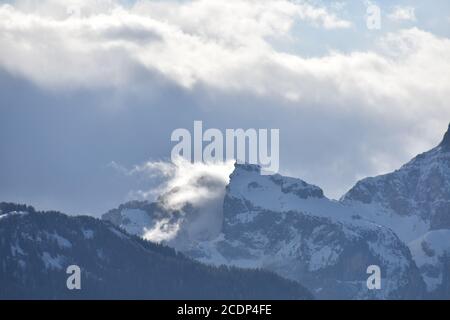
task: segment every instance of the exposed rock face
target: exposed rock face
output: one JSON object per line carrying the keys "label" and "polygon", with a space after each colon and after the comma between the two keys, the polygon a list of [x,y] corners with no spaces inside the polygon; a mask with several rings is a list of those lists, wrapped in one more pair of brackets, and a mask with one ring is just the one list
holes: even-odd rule
{"label": "exposed rock face", "polygon": [[[427,230],[434,230],[450,228],[450,131],[448,131],[440,145],[429,151],[419,155],[395,172],[372,178],[367,178],[360,181],[343,197],[342,202],[347,203],[354,201],[370,205],[379,206],[393,214],[403,217],[416,217],[422,221]],[[402,234],[402,230],[396,230],[392,228]],[[401,228],[407,228],[407,224]]]}
{"label": "exposed rock face", "polygon": [[[428,297],[439,298],[450,297],[450,272],[446,266],[450,265],[450,239],[447,234],[450,229],[450,126],[442,141],[436,148],[419,155],[396,171],[385,175],[361,180],[338,202],[326,198],[320,188],[300,180],[279,175],[261,176],[259,167],[252,165],[236,165],[225,194],[223,205],[223,223],[220,235],[212,239],[204,240],[182,236],[186,232],[181,224],[175,240],[168,243],[198,260],[216,265],[223,264],[272,270],[285,277],[300,281],[306,285],[320,298],[396,298],[420,298],[426,289]],[[373,264],[380,265],[384,284],[380,291],[368,291],[366,285],[366,267]],[[150,209],[150,226],[155,225],[161,217],[175,217],[175,212],[160,212],[155,216]],[[123,216],[123,209],[115,213]],[[126,228],[131,225],[126,223],[122,226]]]}
{"label": "exposed rock face", "polygon": [[[327,199],[319,188],[298,179],[286,178],[279,175],[273,176],[261,176],[256,166],[237,166],[231,176],[224,202],[224,215],[223,238],[214,245],[217,251],[212,256],[211,263],[217,256],[217,252],[231,265],[259,267],[272,270],[288,278],[300,281],[312,290],[320,298],[391,298],[395,299],[420,297],[423,289],[423,283],[408,249],[390,229],[362,220],[340,203]],[[367,290],[366,281],[368,276],[366,272],[369,265],[379,265],[383,272],[384,289],[377,291]]]}
{"label": "exposed rock face", "polygon": [[[273,271],[287,278],[298,281],[306,286],[319,298],[343,299],[386,298],[398,299],[407,298],[420,298],[424,290],[424,285],[407,247],[391,230],[376,224],[363,220],[341,203],[327,199],[320,188],[300,180],[279,175],[261,176],[259,167],[252,165],[236,165],[227,187],[223,205],[223,224],[221,234],[214,239],[206,241],[179,241],[184,238],[182,230],[176,238],[166,242],[190,256],[202,262],[215,265],[223,264],[248,268],[261,268]],[[147,212],[149,221],[146,226],[153,227],[158,219],[154,212],[154,208],[162,208],[154,204],[138,203],[134,202],[112,211],[103,217],[111,221],[121,221],[126,230],[133,231],[134,221],[139,220],[143,212]],[[382,290],[368,290],[366,283],[368,276],[366,268],[371,265],[378,265],[382,268],[383,286]],[[167,217],[173,216],[173,212],[165,212]],[[130,214],[135,217],[127,223]],[[139,213],[129,210],[141,210]]]}
{"label": "exposed rock face", "polygon": [[444,151],[450,151],[450,125],[449,123],[449,127],[446,133],[445,134],[443,139],[441,143],[440,144],[440,148],[441,146]]}
{"label": "exposed rock face", "polygon": [[[450,272],[450,230],[446,229],[428,232],[410,243],[409,246],[414,259],[422,274],[424,280],[430,293],[432,298],[448,298],[450,297],[448,289],[450,284],[449,280]],[[447,288],[445,292],[443,288]]]}
{"label": "exposed rock face", "polygon": [[[388,174],[359,181],[341,200],[344,204],[352,208],[365,218],[384,225],[394,230],[403,241],[413,248],[413,255],[417,257],[428,250],[422,251],[420,243],[433,247],[437,246],[436,240],[430,242],[425,240],[437,239],[435,235],[444,230],[450,230],[450,126],[441,143],[435,148],[417,156],[398,170]],[[423,259],[415,260],[421,269],[429,291],[433,291],[442,279],[444,270],[439,258],[450,252],[450,241],[438,245],[441,249],[436,252],[436,259],[427,259],[425,264]]]}

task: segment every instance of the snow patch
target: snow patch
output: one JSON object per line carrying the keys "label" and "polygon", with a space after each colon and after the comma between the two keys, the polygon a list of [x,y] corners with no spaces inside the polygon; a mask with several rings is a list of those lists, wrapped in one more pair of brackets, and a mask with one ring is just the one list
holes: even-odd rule
{"label": "snow patch", "polygon": [[90,230],[82,229],[82,233],[83,233],[85,239],[89,240],[93,239],[94,235],[94,231],[92,230]]}
{"label": "snow patch", "polygon": [[327,266],[334,265],[337,261],[339,257],[339,253],[335,250],[329,246],[325,246],[317,250],[315,250],[311,256],[309,266],[309,271],[316,271],[321,269]]}
{"label": "snow patch", "polygon": [[437,230],[428,232],[419,238],[409,243],[409,247],[414,260],[421,271],[428,291],[433,291],[442,283],[442,265],[441,258],[446,255],[450,255],[450,230],[442,230]]}
{"label": "snow patch", "polygon": [[129,233],[134,235],[143,236],[145,233],[147,228],[150,228],[153,224],[152,220],[146,212],[140,209],[127,209],[122,209],[121,214],[124,222],[119,226],[123,229]]}
{"label": "snow patch", "polygon": [[16,257],[18,255],[25,255],[24,251],[22,249],[17,242],[15,244],[11,246],[11,252],[13,257]]}
{"label": "snow patch", "polygon": [[53,239],[57,242],[58,246],[62,249],[67,248],[72,248],[72,244],[70,241],[65,238],[61,236],[56,233],[51,233],[53,234],[46,233],[47,238],[52,239]]}
{"label": "snow patch", "polygon": [[59,255],[56,255],[56,257],[52,257],[48,252],[43,252],[41,258],[44,263],[46,268],[49,269],[54,269],[61,270],[63,269],[64,257]]}

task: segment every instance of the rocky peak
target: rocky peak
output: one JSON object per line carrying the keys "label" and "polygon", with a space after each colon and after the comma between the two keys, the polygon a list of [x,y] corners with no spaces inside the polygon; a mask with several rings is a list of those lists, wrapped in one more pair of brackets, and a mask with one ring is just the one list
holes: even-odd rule
{"label": "rocky peak", "polygon": [[246,164],[240,164],[236,162],[234,166],[235,167],[235,171],[242,171],[253,172],[259,175],[261,171],[261,167],[259,165],[253,164],[244,163]]}
{"label": "rocky peak", "polygon": [[[244,197],[251,196],[249,197],[257,196],[258,200],[267,199],[267,197],[273,197],[276,193],[278,196],[274,198],[275,203],[278,203],[281,197],[291,196],[298,199],[319,198],[325,198],[322,189],[314,185],[308,183],[300,179],[283,176],[279,174],[269,175],[261,175],[261,166],[249,164],[235,164],[235,169],[230,178],[230,182],[228,186],[228,194],[234,194],[234,196]],[[266,194],[265,195],[261,197],[262,194]]]}
{"label": "rocky peak", "polygon": [[444,150],[449,151],[450,151],[450,123],[447,131],[448,132],[446,132],[442,141],[439,146],[443,148]]}

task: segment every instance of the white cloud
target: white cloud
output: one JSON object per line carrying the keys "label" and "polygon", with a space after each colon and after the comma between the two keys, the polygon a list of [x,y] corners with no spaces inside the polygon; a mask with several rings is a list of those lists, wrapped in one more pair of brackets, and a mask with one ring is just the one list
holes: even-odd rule
{"label": "white cloud", "polygon": [[110,6],[106,13],[94,14],[81,18],[72,17],[61,19],[46,17],[4,5],[0,7],[0,65],[13,73],[22,75],[41,85],[53,88],[61,86],[77,87],[122,86],[132,83],[137,69],[157,72],[186,88],[192,88],[199,84],[222,90],[276,96],[304,104],[325,104],[344,107],[356,99],[360,107],[381,108],[385,105],[411,108],[429,98],[441,105],[444,92],[450,88],[449,79],[438,70],[447,70],[449,63],[449,40],[414,28],[389,35],[383,42],[387,52],[354,52],[350,54],[335,53],[319,58],[305,58],[299,55],[281,52],[272,47],[268,37],[288,37],[296,16],[318,22],[326,26],[346,24],[323,9],[285,1],[232,1],[222,2],[202,0],[193,2],[140,2],[128,10],[118,6]]}
{"label": "white cloud", "polygon": [[[48,1],[33,7],[30,1],[22,1],[15,7],[7,5],[0,6],[0,44],[2,48],[0,55],[0,65],[12,72],[21,74],[44,86],[121,86],[133,77],[133,67],[138,66],[159,72],[189,88],[199,81],[225,76],[224,71],[227,67],[232,72],[244,64],[251,64],[272,50],[267,37],[287,37],[295,20],[300,19],[328,28],[349,27],[349,22],[339,19],[322,8],[317,8],[305,3],[295,3],[287,1],[270,1],[236,0],[221,2],[209,0],[200,0],[191,2],[139,2],[129,9],[104,1],[96,1],[92,7],[84,1],[75,1],[80,7],[80,16],[71,15],[73,4],[64,5],[56,1]],[[221,82],[215,86],[224,86]]]}
{"label": "white cloud", "polygon": [[[184,237],[188,237],[192,240],[198,240],[217,236],[221,230],[223,202],[225,192],[225,188],[229,181],[229,175],[233,172],[234,165],[232,161],[221,163],[192,163],[180,158],[170,162],[158,161],[154,162],[150,161],[129,170],[115,164],[114,167],[121,173],[138,176],[145,179],[161,178],[157,187],[153,187],[147,190],[134,190],[129,194],[130,199],[153,200],[156,195],[159,203],[169,212],[181,210],[182,214],[179,219],[163,218],[156,226],[145,233],[144,238],[156,242],[173,240],[176,247],[185,244]],[[177,233],[183,229],[183,236]]]}
{"label": "white cloud", "polygon": [[306,105],[317,104],[346,108],[352,104],[378,112],[391,107],[411,110],[432,102],[435,108],[441,108],[446,94],[450,89],[450,80],[440,71],[449,69],[450,41],[415,28],[388,35],[383,41],[385,52],[354,52],[348,55],[337,52],[318,58],[308,58],[276,50],[267,38],[272,36],[288,37],[296,16],[328,26],[346,24],[323,9],[285,1],[268,1],[236,0],[224,2],[201,0],[193,2],[139,2],[129,10],[111,4],[105,12],[80,18],[53,18],[4,5],[0,7],[0,65],[13,73],[22,75],[41,85],[53,88],[62,86],[75,87],[123,86],[132,83],[137,69],[160,73],[183,87],[192,88],[199,84],[231,92],[246,92],[283,98]]}
{"label": "white cloud", "polygon": [[162,219],[157,221],[154,226],[150,229],[144,228],[145,232],[142,237],[146,240],[157,243],[159,243],[173,240],[177,235],[180,230],[181,225],[178,223],[173,223],[168,219]]}
{"label": "white cloud", "polygon": [[415,9],[414,7],[406,6],[395,6],[391,12],[388,16],[388,18],[394,21],[416,21]]}
{"label": "white cloud", "polygon": [[[242,93],[273,99],[274,108],[289,107],[307,109],[338,118],[344,114],[353,114],[356,121],[371,121],[388,124],[394,133],[403,132],[401,147],[411,154],[422,151],[440,136],[450,116],[447,97],[450,90],[450,79],[445,71],[450,69],[450,40],[416,28],[398,31],[382,36],[375,50],[361,50],[348,53],[332,52],[324,56],[308,58],[296,53],[281,51],[270,41],[274,38],[294,38],[292,30],[296,21],[302,20],[322,28],[349,28],[351,23],[336,16],[324,8],[313,6],[307,2],[239,0],[225,1],[201,0],[197,1],[142,1],[127,9],[112,1],[80,2],[80,17],[69,15],[66,6],[57,1],[38,2],[21,0],[17,6],[0,5],[0,67],[28,79],[41,86],[52,89],[86,87],[94,90],[100,87],[134,88],[146,73],[156,73],[187,90],[195,91],[199,86],[210,91],[234,95]],[[394,162],[380,145],[377,150],[369,147],[365,155],[374,162],[373,166],[379,170],[389,170]],[[398,17],[412,17],[413,10],[398,10]]]}

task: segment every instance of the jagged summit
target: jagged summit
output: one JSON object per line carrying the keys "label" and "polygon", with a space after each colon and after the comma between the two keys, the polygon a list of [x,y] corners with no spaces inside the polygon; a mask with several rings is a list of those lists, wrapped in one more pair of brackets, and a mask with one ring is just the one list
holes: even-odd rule
{"label": "jagged summit", "polygon": [[[327,299],[339,297],[339,299],[413,297],[420,295],[421,290],[421,279],[412,259],[408,255],[408,249],[391,230],[357,216],[350,208],[325,197],[321,189],[302,180],[277,174],[273,175],[261,175],[255,165],[236,165],[235,170],[230,177],[223,203],[223,222],[221,236],[212,244],[201,244],[193,254],[208,264],[224,264],[267,269],[285,277],[303,283],[315,292],[317,297]],[[396,291],[388,289],[382,292],[369,292],[366,286],[366,270],[371,261],[380,261],[380,266],[386,273]],[[384,257],[381,262],[378,257]]]}
{"label": "jagged summit", "polygon": [[411,242],[427,232],[444,229],[450,229],[450,126],[441,143],[435,148],[420,154],[394,172],[361,180],[343,197],[341,201],[348,204],[356,202],[363,204],[364,208],[358,208],[362,216],[387,226],[394,230],[401,239],[407,243]]}
{"label": "jagged summit", "polygon": [[242,163],[235,162],[234,167],[236,168],[234,169],[242,170],[250,172],[255,172],[259,174],[260,174],[261,170],[261,166],[256,164]]}
{"label": "jagged summit", "polygon": [[442,141],[439,146],[446,150],[450,150],[450,122],[449,125],[447,132],[446,132]]}
{"label": "jagged summit", "polygon": [[[215,237],[192,237],[189,233],[191,229],[177,220],[172,225],[181,226],[176,241],[169,240],[167,244],[195,259],[211,265],[226,265],[270,270],[289,279],[299,281],[315,292],[317,297],[328,299],[388,299],[419,298],[425,295],[440,295],[446,283],[448,269],[442,261],[450,250],[448,245],[450,237],[450,127],[438,146],[417,156],[394,172],[361,180],[339,201],[330,200],[323,193],[321,188],[299,179],[276,174],[264,175],[259,165],[246,163],[235,163],[223,200],[223,209],[219,216],[221,232]],[[142,230],[155,229],[160,221],[167,221],[167,216],[158,210],[132,210],[125,208],[118,213],[120,219],[107,219],[133,233],[142,236]],[[389,282],[382,291],[368,291],[366,285],[366,268],[375,261],[384,271]],[[178,217],[169,212],[169,217]]]}
{"label": "jagged summit", "polygon": [[[261,175],[261,166],[253,164],[239,164],[235,163],[235,169],[230,176],[230,183],[227,188],[231,193],[236,192],[247,195],[252,194],[258,197],[271,198],[277,203],[276,199],[287,197],[294,197],[297,201],[298,199],[319,198],[324,198],[323,190],[319,187],[308,183],[300,179],[283,176],[279,174],[267,175]],[[289,203],[290,201],[285,200]]]}

